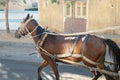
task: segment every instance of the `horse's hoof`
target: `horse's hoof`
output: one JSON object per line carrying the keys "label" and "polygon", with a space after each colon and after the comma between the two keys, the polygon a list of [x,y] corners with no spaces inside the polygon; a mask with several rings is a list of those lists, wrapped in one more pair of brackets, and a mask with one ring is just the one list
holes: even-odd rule
{"label": "horse's hoof", "polygon": [[41,76],[40,78],[39,76],[38,80],[42,80]]}
{"label": "horse's hoof", "polygon": [[95,78],[95,77],[91,79],[93,80],[98,80]]}

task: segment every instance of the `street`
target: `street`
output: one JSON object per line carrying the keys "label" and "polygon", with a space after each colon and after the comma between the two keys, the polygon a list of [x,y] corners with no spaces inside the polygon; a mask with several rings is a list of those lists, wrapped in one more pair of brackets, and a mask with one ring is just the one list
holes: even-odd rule
{"label": "street", "polygon": [[[37,80],[37,69],[39,65],[39,63],[31,62],[20,61],[5,59],[0,59],[0,80]],[[63,64],[58,66],[60,72],[61,80],[82,80],[84,77],[84,80],[90,80],[92,76],[93,75],[84,68],[80,68],[82,67],[78,68],[77,66],[73,66],[75,67],[68,65],[70,66],[66,65]],[[53,72],[50,67],[49,65],[48,68],[47,66],[44,70],[43,68],[42,74],[43,80],[55,80],[55,78]]]}
{"label": "street", "polygon": [[[41,57],[37,57],[37,54],[31,55],[31,56],[29,55],[30,53],[35,51],[35,47],[34,43],[30,40],[25,38],[20,39],[12,38],[5,38],[1,36],[0,39],[0,80],[37,80],[37,70],[39,66],[43,59]],[[81,67],[70,65],[63,64],[59,63],[58,66],[58,68],[61,80],[91,80],[92,78],[92,73],[88,70],[82,67]],[[55,77],[55,76],[50,66],[48,66],[42,70],[42,76],[43,80],[56,80]],[[104,77],[104,75],[97,80],[105,80]]]}
{"label": "street", "polygon": [[37,70],[38,64],[37,63],[29,62],[20,61],[10,60],[4,59],[0,59],[0,80],[36,80],[37,76]]}

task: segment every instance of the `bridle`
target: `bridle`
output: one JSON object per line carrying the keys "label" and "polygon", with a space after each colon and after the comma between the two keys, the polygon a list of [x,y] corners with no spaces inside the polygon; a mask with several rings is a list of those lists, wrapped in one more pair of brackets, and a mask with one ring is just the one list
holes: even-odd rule
{"label": "bridle", "polygon": [[[31,32],[28,30],[27,24],[32,20],[35,20],[31,18],[29,18],[25,23],[21,22],[20,25],[20,31],[26,30],[30,38],[34,38],[39,36],[43,34],[44,32],[40,34],[38,34],[34,36],[32,36],[33,32],[35,32],[35,30],[39,27],[39,23]],[[45,32],[46,32],[46,31],[45,30]]]}

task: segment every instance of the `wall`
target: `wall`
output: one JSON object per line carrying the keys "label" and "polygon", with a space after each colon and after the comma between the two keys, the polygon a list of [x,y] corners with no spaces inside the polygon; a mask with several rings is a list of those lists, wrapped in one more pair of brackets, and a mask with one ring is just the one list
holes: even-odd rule
{"label": "wall", "polygon": [[[88,30],[94,30],[103,28],[112,26],[116,26],[120,25],[120,13],[119,15],[120,11],[120,8],[116,10],[116,8],[118,8],[117,4],[118,5],[120,6],[120,1],[120,0],[89,0],[88,13]],[[119,1],[119,4],[116,3],[118,3]]]}
{"label": "wall", "polygon": [[116,11],[117,15],[116,13],[117,17],[116,15],[117,23],[119,26],[120,24],[120,0],[117,0],[117,10]]}
{"label": "wall", "polygon": [[[87,14],[88,12],[87,19],[88,19],[87,24],[87,30],[85,31],[95,30],[104,28],[114,26],[120,26],[120,0],[87,0],[88,2],[88,9]],[[44,26],[45,28],[46,26],[53,31],[57,31],[64,32],[64,15],[63,10],[64,12],[63,8],[64,3],[63,1],[65,0],[59,0],[60,2],[60,4],[55,3],[51,4],[50,0],[39,0],[39,20],[40,24]]]}
{"label": "wall", "polygon": [[55,3],[53,3],[52,5],[51,0],[39,0],[39,21],[42,26],[47,27],[49,28],[47,29],[51,29],[50,30],[59,32],[60,30],[60,32],[64,31],[63,22],[63,2],[64,1],[60,0],[60,3],[59,4]]}

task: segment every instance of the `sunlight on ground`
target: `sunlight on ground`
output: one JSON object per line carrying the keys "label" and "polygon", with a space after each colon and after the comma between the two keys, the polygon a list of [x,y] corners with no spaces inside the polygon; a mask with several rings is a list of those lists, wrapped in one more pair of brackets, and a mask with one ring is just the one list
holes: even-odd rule
{"label": "sunlight on ground", "polygon": [[[84,75],[75,74],[64,72],[66,73],[60,73],[60,80],[84,80],[82,79],[87,80],[91,80],[92,78],[88,76]],[[45,80],[56,80],[53,72],[46,72],[42,71],[41,75],[42,73],[42,78]],[[97,80],[105,80],[104,76],[102,76]]]}
{"label": "sunlight on ground", "polygon": [[1,77],[5,79],[7,79],[8,78],[7,71],[0,69],[0,74],[3,74],[1,75],[0,76]]}
{"label": "sunlight on ground", "polygon": [[0,62],[0,67],[2,67],[2,64]]}
{"label": "sunlight on ground", "polygon": [[61,80],[84,80],[82,79],[87,80],[91,80],[91,77],[90,77],[83,75],[76,74],[68,73],[62,73],[61,76],[62,77]]}

